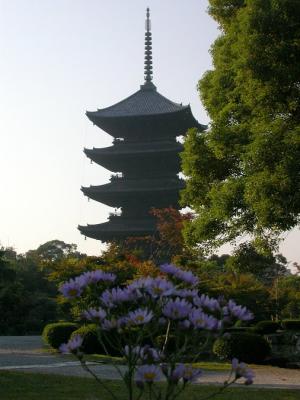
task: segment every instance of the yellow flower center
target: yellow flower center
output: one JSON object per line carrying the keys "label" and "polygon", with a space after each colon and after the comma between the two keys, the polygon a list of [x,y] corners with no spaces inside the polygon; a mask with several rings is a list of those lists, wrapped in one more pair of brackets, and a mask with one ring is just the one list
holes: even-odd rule
{"label": "yellow flower center", "polygon": [[147,380],[154,380],[154,379],[156,375],[154,372],[148,372],[144,374],[144,379]]}
{"label": "yellow flower center", "polygon": [[69,289],[69,290],[68,292],[69,296],[76,296],[78,294],[78,290],[74,288],[73,289]]}

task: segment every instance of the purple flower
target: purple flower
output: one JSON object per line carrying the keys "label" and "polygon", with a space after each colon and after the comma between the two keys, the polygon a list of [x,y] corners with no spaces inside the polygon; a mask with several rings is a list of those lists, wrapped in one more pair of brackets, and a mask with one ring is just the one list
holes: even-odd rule
{"label": "purple flower", "polygon": [[230,314],[234,317],[240,319],[238,320],[247,321],[253,319],[253,314],[246,308],[236,304],[233,300],[229,300],[228,305],[227,303],[227,308]]}
{"label": "purple flower", "polygon": [[166,273],[166,274],[175,275],[179,270],[179,268],[172,264],[164,264],[160,266],[160,271]]}
{"label": "purple flower", "polygon": [[160,270],[163,272],[173,276],[177,278],[186,283],[190,284],[194,286],[198,284],[198,279],[193,273],[189,271],[185,271],[172,264],[164,264],[160,266]]}
{"label": "purple flower", "polygon": [[72,279],[60,286],[59,290],[63,295],[65,297],[71,299],[75,298],[80,296],[82,292],[82,287],[78,282],[73,279]]}
{"label": "purple flower", "polygon": [[199,280],[192,272],[188,271],[184,271],[180,269],[178,269],[177,273],[174,274],[174,276],[184,282],[189,284],[193,286],[195,286],[198,284]]}
{"label": "purple flower", "polygon": [[190,312],[193,306],[184,299],[181,299],[177,298],[174,300],[169,300],[163,308],[162,313],[167,317],[175,320],[180,319],[187,317]]}
{"label": "purple flower", "polygon": [[253,371],[249,368],[247,367],[245,363],[239,363],[238,359],[234,358],[232,361],[232,370],[235,374],[235,379],[244,378],[246,379],[245,384],[248,385],[252,384],[255,376]]}
{"label": "purple flower", "polygon": [[101,281],[114,281],[116,277],[114,274],[107,273],[102,271],[103,270],[96,270],[94,271],[90,271],[86,272],[79,277],[77,278],[79,279],[87,285],[90,284],[95,284]]}
{"label": "purple flower", "polygon": [[144,288],[146,283],[148,279],[149,278],[140,278],[135,280],[128,285],[127,284],[127,289],[132,290],[136,290]]}
{"label": "purple flower", "polygon": [[143,365],[138,367],[136,371],[135,379],[137,383],[144,383],[144,382],[148,383],[152,383],[156,381],[160,380],[162,375],[161,370],[157,365],[149,364],[151,365]]}
{"label": "purple flower", "polygon": [[174,285],[170,282],[165,279],[158,277],[156,278],[148,278],[145,283],[145,288],[146,290],[151,296],[155,298],[164,296],[168,296],[172,294],[174,290]]}
{"label": "purple flower", "polygon": [[189,319],[195,329],[196,329],[216,330],[221,329],[222,325],[222,321],[220,321],[214,317],[205,313],[200,309],[193,309],[189,316]]}
{"label": "purple flower", "polygon": [[179,363],[172,372],[171,374],[171,378],[174,382],[178,382],[181,378],[182,379],[186,382],[194,382],[202,373],[201,369],[194,368],[190,365],[186,365]]}
{"label": "purple flower", "polygon": [[206,308],[212,312],[220,310],[220,305],[217,299],[211,298],[210,298],[206,295],[202,294],[201,296],[195,296],[193,300],[194,304],[198,307],[202,307]]}
{"label": "purple flower", "polygon": [[101,321],[105,318],[107,314],[106,311],[100,308],[96,309],[91,308],[83,312],[83,317],[88,320],[94,320]]}
{"label": "purple flower", "polygon": [[141,309],[141,308],[134,311],[129,312],[128,316],[126,317],[126,321],[128,325],[142,325],[147,323],[151,321],[153,317],[153,312],[146,309]]}
{"label": "purple flower", "polygon": [[128,345],[127,344],[124,348],[124,352],[123,350],[125,356],[129,358],[130,354],[143,361],[149,362],[158,361],[161,359],[161,354],[158,350],[147,345],[143,347],[139,346],[136,346],[130,349]]}
{"label": "purple flower", "polygon": [[100,327],[101,325],[102,330],[107,331],[109,331],[113,329],[118,328],[118,325],[117,320],[113,319],[112,320],[104,319],[101,322]]}
{"label": "purple flower", "polygon": [[105,290],[102,294],[100,298],[101,301],[106,307],[111,308],[122,302],[131,301],[135,299],[135,295],[133,291],[126,288],[122,289],[122,288],[117,287],[110,290]]}
{"label": "purple flower", "polygon": [[64,354],[71,353],[77,353],[82,344],[83,341],[83,337],[80,335],[74,335],[66,344],[62,344],[59,348],[59,351]]}
{"label": "purple flower", "polygon": [[161,357],[162,357],[162,353],[156,349],[147,345],[141,348],[140,356],[141,360],[146,361],[153,361],[155,362],[160,361]]}
{"label": "purple flower", "polygon": [[131,355],[129,354],[139,357],[139,356],[141,352],[141,348],[142,350],[141,346],[136,346],[130,349],[130,348],[127,344],[124,348],[123,352],[126,357],[128,357]]}

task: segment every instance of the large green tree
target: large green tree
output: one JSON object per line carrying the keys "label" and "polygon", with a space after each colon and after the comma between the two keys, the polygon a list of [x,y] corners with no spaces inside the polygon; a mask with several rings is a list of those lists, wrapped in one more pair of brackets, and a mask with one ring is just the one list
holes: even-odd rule
{"label": "large green tree", "polygon": [[204,134],[194,129],[188,133],[183,154],[183,171],[188,178],[186,189],[183,194],[183,204],[191,206],[195,210],[196,218],[188,225],[186,236],[190,243],[216,246],[246,234],[256,237],[259,243],[276,238],[280,233],[296,226],[299,221],[300,203],[300,52],[300,0],[210,0],[209,14],[219,23],[221,34],[212,46],[213,69],[205,73],[198,86],[202,101],[211,119],[210,129]]}

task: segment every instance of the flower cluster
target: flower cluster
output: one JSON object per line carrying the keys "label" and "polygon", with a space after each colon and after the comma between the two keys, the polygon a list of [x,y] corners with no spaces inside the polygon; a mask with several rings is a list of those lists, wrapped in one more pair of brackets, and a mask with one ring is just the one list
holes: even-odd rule
{"label": "flower cluster", "polygon": [[[127,388],[134,383],[143,391],[146,384],[151,385],[160,379],[165,379],[168,386],[170,400],[177,396],[174,388],[180,385],[184,388],[187,383],[193,382],[201,376],[202,372],[191,365],[182,363],[182,357],[190,354],[190,360],[197,357],[203,350],[202,344],[209,343],[208,338],[222,335],[224,328],[238,320],[247,321],[253,317],[250,311],[231,300],[227,302],[223,299],[211,298],[197,289],[198,279],[192,272],[184,270],[172,264],[165,264],[160,267],[160,276],[154,278],[150,277],[137,279],[126,285],[111,287],[116,279],[116,275],[99,270],[85,273],[80,276],[70,280],[60,287],[61,293],[70,300],[77,301],[86,292],[91,293],[87,288],[92,287],[97,289],[93,294],[98,293],[90,300],[92,305],[82,312],[82,320],[94,322],[99,326],[99,338],[123,355],[128,367],[127,372],[123,375]],[[233,359],[232,368],[234,380],[244,377],[247,385],[253,382],[253,373],[243,364]],[[83,338],[75,336],[68,343],[61,346],[61,352],[71,352],[78,355],[81,347]],[[171,338],[175,339],[173,351],[168,350]]]}
{"label": "flower cluster", "polygon": [[241,362],[240,364],[238,359],[234,358],[232,361],[232,371],[235,375],[235,380],[239,379],[240,378],[244,378],[246,379],[245,382],[246,385],[249,385],[253,383],[254,375],[253,371],[249,368],[247,367],[245,363]]}
{"label": "flower cluster", "polygon": [[97,270],[91,271],[86,272],[79,276],[73,279],[71,279],[67,282],[60,286],[59,290],[63,296],[69,299],[76,298],[80,297],[83,291],[88,285],[92,284],[96,284],[101,281],[104,282],[114,282],[116,278],[115,274],[105,272],[101,270]]}

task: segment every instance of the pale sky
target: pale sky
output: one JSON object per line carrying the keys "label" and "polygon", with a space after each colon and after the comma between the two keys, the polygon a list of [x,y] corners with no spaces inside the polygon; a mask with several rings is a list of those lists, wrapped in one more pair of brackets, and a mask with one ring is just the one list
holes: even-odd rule
{"label": "pale sky", "polygon": [[[152,23],[154,80],[159,92],[175,102],[191,105],[194,116],[203,124],[209,123],[209,119],[199,99],[196,89],[197,81],[207,69],[211,68],[209,49],[218,34],[217,25],[206,13],[208,2],[204,0],[110,0],[0,0],[0,114],[1,150],[0,164],[2,187],[0,202],[0,243],[4,246],[13,246],[19,253],[32,249],[49,240],[57,239],[77,244],[80,251],[97,256],[103,247],[100,242],[82,236],[77,229],[78,224],[106,222],[110,208],[94,201],[88,202],[81,192],[79,187],[107,183],[111,173],[96,164],[91,164],[82,152],[84,147],[104,147],[110,145],[111,137],[92,124],[85,115],[86,110],[92,111],[109,106],[135,92],[143,82],[144,34],[145,8],[150,6]],[[287,234],[281,250],[290,262],[300,261],[299,231]]]}

